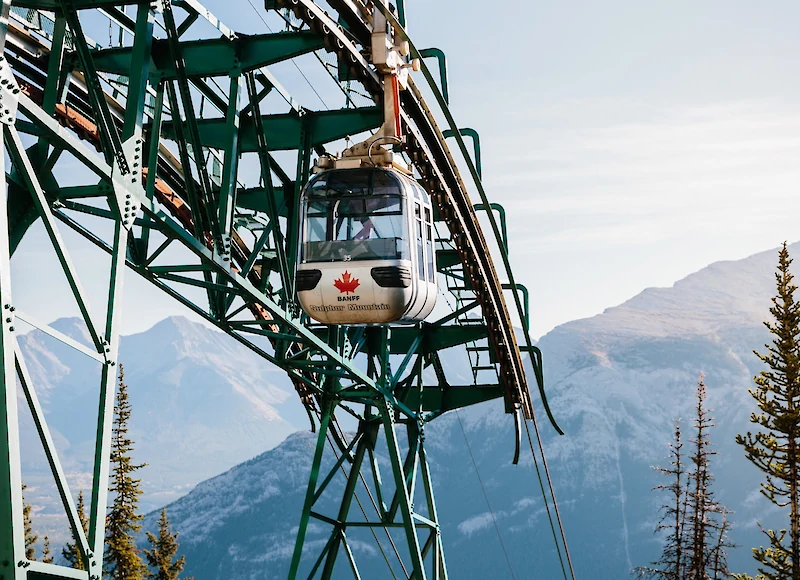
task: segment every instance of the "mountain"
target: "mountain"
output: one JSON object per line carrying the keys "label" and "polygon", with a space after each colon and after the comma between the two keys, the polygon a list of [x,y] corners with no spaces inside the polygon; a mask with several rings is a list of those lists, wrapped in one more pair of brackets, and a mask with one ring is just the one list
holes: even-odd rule
{"label": "mountain", "polygon": [[[145,332],[122,337],[119,360],[124,367],[132,408],[130,433],[135,445],[133,461],[148,464],[137,474],[143,481],[142,508],[148,511],[182,496],[197,483],[272,447],[299,428],[307,428],[307,418],[285,374],[221,332],[178,316],[166,319]],[[90,488],[100,376],[100,364],[36,329],[20,337],[21,348],[73,490]],[[67,539],[67,528],[47,464],[26,406],[21,405],[22,424],[23,474],[28,487],[25,499],[35,506],[35,519],[40,536],[47,532],[54,544]],[[80,319],[60,319],[51,326],[85,344],[91,344],[85,327]]]}
{"label": "mountain", "polygon": [[[734,511],[732,539],[741,547],[729,551],[732,570],[754,573],[750,547],[764,544],[757,523],[781,525],[773,509],[758,495],[759,474],[734,442],[734,435],[750,428],[748,417],[754,406],[748,390],[761,365],[752,352],[770,339],[761,321],[768,316],[778,252],[768,251],[737,261],[716,263],[666,288],[652,288],[597,316],[559,326],[540,340],[551,408],[567,435],[557,437],[539,408],[539,423],[577,577],[606,580],[629,577],[630,569],[658,558],[661,539],[653,534],[662,498],[650,489],[662,482],[651,466],[666,462],[673,421],[682,417],[685,430],[691,422],[695,386],[701,372],[705,373],[710,408],[717,425],[710,434],[717,453],[711,460],[717,498]],[[556,578],[562,576],[531,456],[524,454],[519,466],[511,465],[513,426],[498,401],[444,415],[428,426],[426,438],[450,576],[454,578],[498,578],[511,576],[504,550],[517,578]],[[279,446],[204,483],[167,507],[175,529],[181,532],[182,551],[187,557],[187,573],[199,580],[215,578],[285,578],[314,446],[313,434],[295,433]],[[364,578],[387,577],[385,565],[372,537],[362,533],[353,548]],[[313,524],[308,538],[319,551],[324,544],[326,527]],[[329,514],[343,483],[337,476],[329,503],[319,508]],[[447,352],[445,364],[453,370],[463,366]],[[155,513],[145,518],[148,530],[154,527]],[[477,463],[480,481],[476,475],[469,452]],[[800,256],[800,243],[789,249]],[[349,575],[342,559],[342,578]],[[492,507],[487,507],[482,487]]]}

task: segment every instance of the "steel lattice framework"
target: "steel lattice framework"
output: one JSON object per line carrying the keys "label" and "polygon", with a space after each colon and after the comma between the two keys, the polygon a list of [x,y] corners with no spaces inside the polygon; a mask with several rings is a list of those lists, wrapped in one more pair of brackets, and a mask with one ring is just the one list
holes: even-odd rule
{"label": "steel lattice framework", "polygon": [[[130,269],[288,374],[319,434],[289,577],[331,575],[341,551],[359,578],[346,530],[358,527],[403,529],[408,578],[446,578],[447,574],[424,442],[424,425],[446,411],[500,397],[517,424],[534,416],[521,353],[529,353],[541,393],[541,356],[526,333],[518,345],[506,296],[521,320],[528,321],[527,290],[515,283],[508,261],[503,208],[489,202],[480,180],[480,144],[475,130],[458,128],[449,111],[444,55],[437,49],[418,50],[404,32],[405,14],[366,0],[266,0],[264,11],[277,11],[287,24],[284,31],[253,35],[236,34],[195,0],[22,0],[4,1],[0,22],[0,117],[6,153],[2,175],[7,202],[0,211],[0,284],[2,363],[0,435],[0,578],[101,578],[111,433],[119,342],[119,308],[125,274]],[[313,324],[297,309],[292,281],[298,241],[297,201],[315,157],[336,141],[376,130],[383,122],[383,81],[370,62],[369,43],[376,9],[409,44],[412,58],[438,57],[441,89],[423,62],[422,74],[436,101],[430,107],[413,81],[401,94],[403,151],[434,200],[438,235],[436,262],[442,283],[455,299],[454,312],[437,320],[406,327],[326,327]],[[23,320],[94,359],[102,367],[89,531],[83,534],[75,504],[15,334],[16,320]],[[84,572],[25,559],[17,391],[18,380],[37,427],[71,527],[88,570]],[[92,339],[89,345],[77,341],[17,310],[12,295],[11,258],[26,232],[40,219]],[[314,110],[299,105],[270,70],[274,64],[316,54],[346,99],[345,108]],[[109,254],[108,297],[100,324],[90,314],[88,300],[61,233],[66,227]],[[474,380],[468,384],[450,384],[438,351],[459,346],[467,350]],[[345,491],[337,514],[317,513],[315,506],[338,471],[346,472]],[[375,517],[354,520],[350,506],[366,472],[377,501]],[[312,518],[331,526],[330,540],[316,557],[303,551],[306,529]],[[88,38],[86,30],[100,19],[121,31],[118,45],[103,47]],[[503,263],[497,270],[475,211],[486,211]],[[257,159],[260,182],[247,184],[239,162],[250,153]],[[392,476],[384,484],[375,457],[376,445],[386,445]],[[348,438],[337,423],[337,413],[348,413],[358,420],[357,434]],[[64,184],[63,162],[82,166],[81,184]],[[337,459],[331,472],[321,471],[327,441],[334,441]],[[459,174],[457,157],[469,168],[468,180]],[[473,139],[473,152],[467,149],[464,136]],[[473,206],[468,189],[481,198]]]}

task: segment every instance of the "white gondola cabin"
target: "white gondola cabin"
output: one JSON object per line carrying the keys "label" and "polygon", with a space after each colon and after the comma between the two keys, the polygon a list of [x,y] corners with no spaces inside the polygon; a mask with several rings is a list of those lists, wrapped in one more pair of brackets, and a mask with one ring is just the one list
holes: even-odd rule
{"label": "white gondola cabin", "polygon": [[326,170],[313,176],[301,194],[301,244],[296,276],[296,289],[301,307],[312,318],[320,323],[357,325],[364,324],[411,323],[424,319],[433,309],[437,294],[432,206],[429,195],[415,180],[393,168],[377,167]]}

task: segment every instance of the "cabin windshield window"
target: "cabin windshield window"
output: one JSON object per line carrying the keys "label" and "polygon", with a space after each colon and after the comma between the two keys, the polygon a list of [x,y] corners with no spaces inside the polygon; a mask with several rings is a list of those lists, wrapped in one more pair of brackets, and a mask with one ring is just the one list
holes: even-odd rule
{"label": "cabin windshield window", "polygon": [[385,172],[369,170],[352,170],[345,172],[333,171],[311,183],[306,192],[304,203],[305,219],[301,260],[307,262],[348,261],[390,259],[409,259],[405,221],[403,214],[404,201],[399,184],[395,177]]}
{"label": "cabin windshield window", "polygon": [[333,208],[334,218],[334,233],[333,237],[337,240],[353,240],[403,238],[402,198],[395,196],[381,196],[372,198],[354,199],[344,199],[337,201]]}
{"label": "cabin windshield window", "polygon": [[306,214],[306,239],[310,242],[316,242],[327,240],[328,218],[328,209],[329,203],[325,200],[310,200],[307,205]]}

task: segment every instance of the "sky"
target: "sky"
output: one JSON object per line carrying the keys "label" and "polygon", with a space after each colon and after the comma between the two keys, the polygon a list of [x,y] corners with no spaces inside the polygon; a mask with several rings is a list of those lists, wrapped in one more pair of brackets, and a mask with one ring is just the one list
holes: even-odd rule
{"label": "sky", "polygon": [[[531,290],[531,334],[537,338],[563,322],[594,315],[653,286],[667,286],[714,261],[738,259],[800,238],[800,76],[795,73],[800,40],[794,27],[800,16],[800,4],[782,0],[766,3],[726,0],[651,2],[634,1],[546,0],[504,2],[489,10],[486,3],[473,0],[406,0],[408,29],[417,47],[437,46],[447,53],[451,109],[460,125],[475,128],[481,135],[484,184],[491,200],[504,204],[508,217],[511,262],[516,279]],[[35,283],[32,271],[53,260],[36,241],[35,230],[13,261],[19,279],[17,295],[36,305],[45,321],[68,313],[58,300],[47,298],[56,288]],[[162,317],[185,311],[132,274],[127,282],[123,323],[125,332],[143,331]],[[249,33],[265,31],[249,5],[213,0],[205,4],[230,27]],[[276,75],[305,107],[321,107],[319,99],[296,68],[276,66]],[[80,248],[75,259],[98,289],[90,291],[102,301],[102,284],[96,278],[92,250]],[[319,65],[306,59],[299,64],[304,75],[316,83]]]}
{"label": "sky", "polygon": [[800,214],[800,84],[795,70],[799,39],[791,27],[800,14],[797,2],[703,2],[569,1],[508,2],[508,16],[487,15],[482,2],[409,2],[407,10],[416,44],[440,46],[448,55],[453,110],[460,123],[478,128],[483,142],[484,181],[490,196],[504,205],[510,217],[510,255],[515,274],[532,292],[532,333],[540,336],[559,323],[600,313],[651,286],[666,286],[714,261],[736,259],[800,238],[797,218]]}

